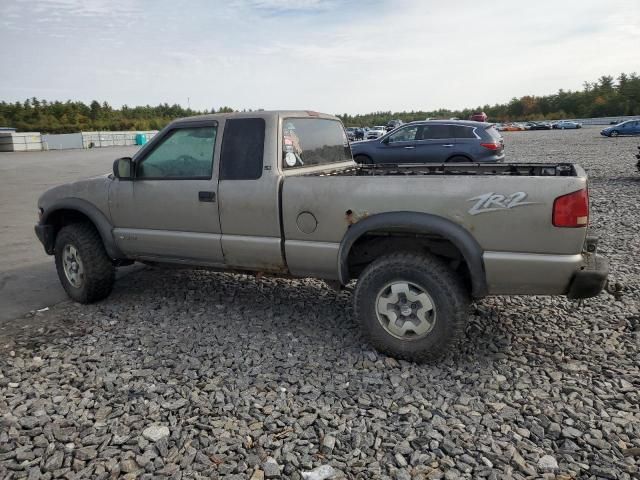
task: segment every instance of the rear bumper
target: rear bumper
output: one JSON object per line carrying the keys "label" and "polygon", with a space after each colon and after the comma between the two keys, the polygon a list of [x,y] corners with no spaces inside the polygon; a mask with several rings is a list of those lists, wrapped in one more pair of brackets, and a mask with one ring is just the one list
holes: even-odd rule
{"label": "rear bumper", "polygon": [[52,255],[54,248],[54,227],[51,225],[36,224],[35,227],[35,231],[36,235],[39,240],[43,245],[44,249],[47,254]]}
{"label": "rear bumper", "polygon": [[608,260],[604,257],[600,255],[595,254],[590,256],[588,265],[583,269],[576,272],[571,282],[567,296],[569,299],[577,299],[588,298],[596,296],[606,287],[609,270]]}
{"label": "rear bumper", "polygon": [[556,255],[502,252],[485,252],[483,256],[487,280],[488,291],[489,295],[566,295],[570,298],[587,298],[597,295],[605,287],[608,274],[608,263],[605,258],[595,253],[584,253],[572,255]]}

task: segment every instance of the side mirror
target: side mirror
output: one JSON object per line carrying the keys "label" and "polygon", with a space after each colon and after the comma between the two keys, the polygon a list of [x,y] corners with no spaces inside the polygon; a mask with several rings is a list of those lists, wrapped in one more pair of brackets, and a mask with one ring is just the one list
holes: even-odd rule
{"label": "side mirror", "polygon": [[132,170],[132,159],[129,157],[124,157],[115,160],[113,164],[113,171],[114,177],[120,179],[124,180],[128,180],[132,179],[133,175]]}

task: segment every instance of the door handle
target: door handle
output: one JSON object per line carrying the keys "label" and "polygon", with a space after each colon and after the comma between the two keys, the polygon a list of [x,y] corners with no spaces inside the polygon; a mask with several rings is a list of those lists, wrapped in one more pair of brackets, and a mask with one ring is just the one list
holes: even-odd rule
{"label": "door handle", "polygon": [[451,148],[455,145],[451,144],[444,144],[442,146],[447,148]]}
{"label": "door handle", "polygon": [[198,194],[199,201],[204,202],[215,202],[215,198],[216,196],[215,192],[211,191],[199,191]]}
{"label": "door handle", "polygon": [[415,146],[405,146],[404,149],[415,149]]}

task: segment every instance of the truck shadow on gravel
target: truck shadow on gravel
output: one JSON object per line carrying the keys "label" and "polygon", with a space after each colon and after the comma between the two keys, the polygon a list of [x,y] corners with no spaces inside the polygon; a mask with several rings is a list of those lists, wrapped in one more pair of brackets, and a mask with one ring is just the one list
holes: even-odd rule
{"label": "truck shadow on gravel", "polygon": [[[172,270],[157,268],[147,268],[130,274],[116,282],[113,293],[106,300],[90,305],[81,305],[67,300],[49,310],[26,317],[12,327],[0,329],[0,349],[5,351],[20,347],[35,351],[47,345],[80,341],[82,337],[96,337],[114,345],[138,342],[150,353],[173,351],[206,357],[211,355],[213,343],[219,349],[251,349],[258,345],[263,349],[279,350],[308,361],[331,350],[331,355],[351,359],[380,356],[367,344],[353,315],[351,303],[352,285],[340,292],[334,291],[321,281],[312,279],[287,279],[191,270]],[[500,320],[499,308],[480,302],[471,306],[467,332],[457,348],[439,362],[467,363],[486,362],[510,345],[509,334]]]}

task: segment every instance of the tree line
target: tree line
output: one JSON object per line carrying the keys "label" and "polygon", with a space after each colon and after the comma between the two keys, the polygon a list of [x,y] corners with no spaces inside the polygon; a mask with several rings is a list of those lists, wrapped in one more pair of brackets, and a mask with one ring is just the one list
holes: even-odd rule
{"label": "tree line", "polygon": [[21,102],[8,103],[4,101],[0,102],[0,127],[6,126],[15,128],[19,131],[34,131],[44,133],[70,133],[84,131],[119,131],[142,130],[159,130],[173,120],[177,118],[210,113],[225,113],[235,111],[229,107],[213,108],[207,111],[202,111],[185,108],[176,104],[170,105],[166,103],[156,106],[143,106],[131,107],[124,105],[119,109],[111,107],[107,102],[92,101],[89,105],[79,101],[53,101],[41,100],[34,97]]}
{"label": "tree line", "polygon": [[[627,74],[623,73],[616,78],[604,75],[594,82],[585,82],[581,90],[573,91],[560,89],[557,93],[543,96],[525,96],[511,99],[508,103],[480,106],[459,110],[441,109],[433,111],[422,111],[398,112],[384,111],[355,115],[344,114],[338,115],[346,126],[362,126],[385,125],[390,119],[399,119],[406,122],[431,118],[456,118],[467,119],[473,112],[484,111],[492,122],[518,121],[572,118],[586,118],[608,116],[640,115],[640,77],[635,73]],[[231,106],[201,111],[165,103],[157,106],[145,106],[113,108],[106,102],[93,101],[88,105],[78,101],[48,101],[33,97],[22,102],[0,102],[0,126],[14,127],[21,131],[36,131],[44,133],[67,133],[83,131],[122,130],[151,130],[160,129],[175,118],[208,113],[233,112]]]}
{"label": "tree line", "polygon": [[571,118],[585,118],[634,115],[640,115],[640,77],[635,73],[627,74],[623,73],[616,78],[604,75],[594,82],[584,82],[582,90],[574,91],[560,89],[557,93],[543,96],[533,96],[529,95],[518,98],[513,98],[507,103],[481,106],[459,110],[441,109],[433,111],[391,112],[377,112],[361,115],[338,115],[346,126],[362,126],[385,125],[392,119],[399,119],[405,122],[435,118],[449,119],[453,117],[466,119],[475,112],[485,111],[490,122],[526,121],[537,120],[552,120]]}

